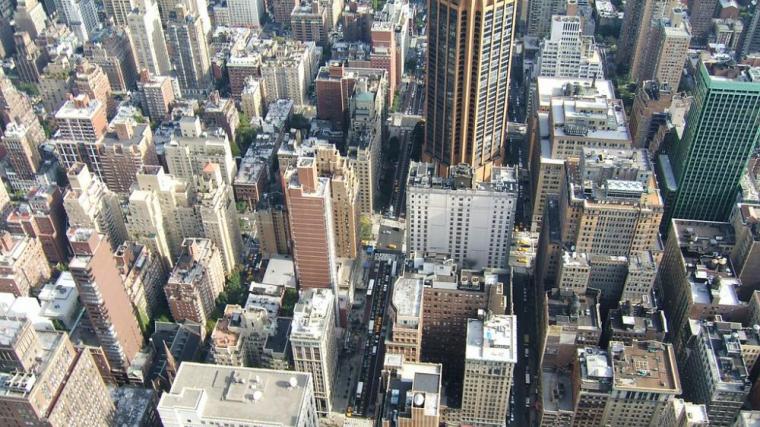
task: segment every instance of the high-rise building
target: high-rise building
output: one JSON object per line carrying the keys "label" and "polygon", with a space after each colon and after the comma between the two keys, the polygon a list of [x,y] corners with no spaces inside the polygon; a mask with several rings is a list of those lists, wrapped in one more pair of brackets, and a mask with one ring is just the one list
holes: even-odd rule
{"label": "high-rise building", "polygon": [[546,37],[551,32],[552,17],[556,15],[566,15],[568,0],[537,0],[528,2],[527,21],[527,35],[535,37],[539,39]]}
{"label": "high-rise building", "polygon": [[64,22],[72,29],[81,43],[85,43],[90,39],[90,35],[96,30],[100,24],[98,17],[96,3],[92,0],[62,0],[58,4],[63,7],[59,13],[63,18]]}
{"label": "high-rise building", "polygon": [[232,26],[252,28],[260,28],[262,25],[262,17],[266,12],[264,1],[260,0],[231,0],[226,3],[229,10],[230,24]]}
{"label": "high-rise building", "polygon": [[424,154],[445,169],[463,163],[472,166],[477,180],[487,179],[490,175],[490,167],[500,161],[506,138],[508,93],[510,78],[512,51],[517,3],[511,0],[501,0],[490,3],[482,2],[451,2],[447,0],[437,0],[430,3],[428,16],[427,101],[426,132]]}
{"label": "high-rise building", "polygon": [[74,83],[77,94],[85,94],[91,99],[98,100],[102,105],[106,105],[110,117],[115,108],[115,104],[111,96],[112,91],[108,77],[101,66],[84,58],[79,61],[76,67]]}
{"label": "high-rise building", "polygon": [[488,181],[478,182],[473,170],[467,165],[460,165],[450,170],[450,176],[444,179],[436,177],[434,165],[427,163],[411,163],[407,186],[407,231],[406,246],[408,252],[419,252],[423,254],[443,254],[461,265],[469,265],[474,268],[506,268],[512,230],[514,224],[517,199],[517,170],[510,167],[495,167]]}
{"label": "high-rise building", "polygon": [[612,82],[604,80],[538,77],[536,94],[538,99],[533,102],[537,110],[531,129],[531,171],[532,217],[531,226],[533,231],[540,231],[548,198],[559,196],[565,183],[565,163],[577,163],[580,157],[582,148],[619,149],[630,148],[630,135],[627,129],[623,102],[615,98]]}
{"label": "high-rise building", "polygon": [[327,30],[328,12],[326,7],[318,0],[299,0],[291,12],[290,17],[290,23],[294,39],[304,42],[310,42],[323,43],[327,42]]}
{"label": "high-rise building", "polygon": [[691,403],[680,398],[675,398],[670,400],[666,408],[659,421],[658,427],[666,427],[670,426],[677,427],[708,427],[710,423],[707,411],[704,405]]}
{"label": "high-rise building", "polygon": [[40,91],[42,104],[46,112],[55,112],[69,99],[71,90],[73,85],[73,74],[74,64],[67,55],[56,55],[49,56],[50,60],[42,69],[37,86]]}
{"label": "high-rise building", "polygon": [[[108,127],[106,105],[95,99],[91,99],[85,94],[81,94],[66,101],[55,114],[55,118],[58,128],[54,136],[60,159],[65,168],[70,168],[74,163],[98,158],[90,152],[95,151],[94,144],[102,138]],[[98,176],[100,176],[100,168],[96,160],[94,164],[90,165]],[[87,148],[83,149],[79,146],[89,143]],[[84,154],[80,151],[89,151]]]}
{"label": "high-rise building", "polygon": [[760,138],[757,129],[760,124],[760,69],[751,69],[719,63],[705,64],[700,62],[695,79],[694,102],[689,111],[687,121],[690,125],[686,127],[683,138],[678,140],[668,155],[669,159],[663,167],[667,175],[674,178],[662,189],[669,201],[664,218],[680,218],[719,221],[726,220],[734,202],[740,179]]}
{"label": "high-rise building", "polygon": [[138,123],[133,114],[133,110],[128,109],[119,113],[110,123],[109,130],[97,145],[97,160],[85,159],[90,164],[99,163],[103,182],[108,189],[121,195],[129,194],[136,179],[137,172],[144,166],[159,164],[151,129],[149,123]]}
{"label": "high-rise building", "polygon": [[94,229],[98,232],[106,235],[113,250],[123,243],[128,237],[127,231],[118,195],[109,190],[97,177],[91,174],[87,166],[81,163],[76,163],[69,169],[67,174],[71,188],[64,193],[63,202],[70,227],[81,227]]}
{"label": "high-rise building", "polygon": [[684,378],[684,397],[695,403],[705,405],[711,426],[732,426],[750,391],[751,385],[748,369],[742,354],[740,341],[735,331],[737,325],[720,321],[706,321],[700,322],[691,320],[689,329],[691,335],[688,339],[688,352],[679,356],[680,369],[685,373]]}
{"label": "high-rise building", "polygon": [[165,146],[165,158],[170,173],[175,176],[187,182],[191,182],[202,173],[207,164],[214,163],[218,165],[221,171],[221,177],[226,184],[232,185],[237,170],[236,165],[232,157],[230,145],[227,136],[222,129],[218,128],[211,133],[203,132],[199,117],[187,117],[180,118],[180,134],[174,134],[169,142]]}
{"label": "high-rise building", "polygon": [[271,322],[276,319],[270,319],[266,310],[255,306],[248,306],[244,308],[238,305],[226,305],[223,317],[218,320],[211,334],[209,356],[211,362],[219,365],[236,366],[257,366],[261,364],[264,346],[269,335]]}
{"label": "high-rise building", "polygon": [[538,75],[546,77],[577,78],[591,78],[604,79],[604,66],[601,55],[593,36],[585,36],[582,32],[582,18],[577,16],[566,16],[556,15],[551,18],[551,30],[550,37],[543,40],[539,51],[538,70]]}
{"label": "high-rise building", "polygon": [[489,313],[485,318],[468,320],[467,331],[467,343],[462,398],[461,421],[466,424],[485,426],[503,426],[506,420],[513,380],[513,371],[518,358],[516,316],[506,315],[497,315]]}
{"label": "high-rise building", "polygon": [[75,349],[65,332],[44,330],[35,330],[29,320],[2,316],[0,320],[4,332],[0,348],[3,362],[0,368],[0,378],[2,382],[0,389],[0,424],[8,426],[39,425],[58,427],[71,425],[72,420],[90,426],[107,426],[113,424],[114,406],[102,377],[90,352],[82,349]]}
{"label": "high-rise building", "polygon": [[35,39],[45,28],[48,17],[42,4],[36,0],[22,0],[17,3],[13,19],[15,24],[15,30],[18,32],[23,32],[28,33],[30,39]]}
{"label": "high-rise building", "polygon": [[649,32],[646,48],[638,52],[643,58],[636,58],[635,62],[637,66],[632,72],[632,78],[638,82],[649,80],[655,80],[676,90],[679,86],[689,47],[691,37],[687,23],[684,17],[685,12],[676,8],[671,8],[667,15],[653,20]]}
{"label": "high-rise building", "polygon": [[740,53],[742,57],[753,53],[760,52],[760,13],[758,13],[757,5],[749,4],[748,8],[751,17],[744,27],[744,32],[741,36],[742,40],[741,39]]}
{"label": "high-rise building", "polygon": [[220,253],[211,240],[200,238],[188,238],[183,241],[180,255],[176,262],[164,289],[170,310],[175,321],[190,320],[204,326],[215,306],[215,300],[223,290],[225,285],[223,265]]}
{"label": "high-rise building", "polygon": [[712,20],[715,16],[718,9],[719,0],[690,0],[687,2],[689,13],[689,19],[694,43],[702,46],[706,45],[707,39],[711,32],[712,26]]}
{"label": "high-rise building", "polygon": [[128,16],[138,5],[137,0],[106,0],[103,2],[106,14],[109,18],[113,19],[114,24],[124,27],[128,25]]}
{"label": "high-rise building", "polygon": [[633,254],[658,248],[659,228],[663,213],[663,201],[657,188],[649,155],[645,150],[615,150],[582,148],[579,167],[575,170],[568,165],[568,171],[560,201],[562,239],[575,246],[575,251],[592,255],[617,256],[627,257]]}
{"label": "high-rise building", "polygon": [[271,192],[263,195],[255,210],[255,214],[256,234],[259,240],[260,246],[260,251],[266,259],[276,254],[285,255],[290,253],[290,237],[288,214],[285,204],[285,199],[281,193],[275,193]]}
{"label": "high-rise building", "polygon": [[29,138],[37,144],[44,142],[46,138],[45,133],[41,125],[34,112],[34,109],[28,97],[17,89],[8,77],[4,73],[0,73],[0,119],[4,129],[12,122],[25,126],[30,129]]}
{"label": "high-rise building", "polygon": [[284,178],[291,236],[297,277],[299,284],[302,288],[326,288],[337,289],[336,252],[330,178],[319,177],[316,165],[316,158],[302,157],[297,160],[297,165],[288,169],[285,173]]}
{"label": "high-rise building", "polygon": [[161,24],[158,7],[154,0],[143,0],[140,6],[130,10],[127,16],[127,21],[138,73],[145,69],[151,74],[161,76],[167,76],[171,69],[170,59],[163,30]]}
{"label": "high-rise building", "polygon": [[28,296],[31,290],[37,290],[51,277],[51,271],[49,264],[45,262],[43,249],[38,239],[26,236],[15,236],[3,230],[0,234],[0,292],[10,293],[16,296]]}
{"label": "high-rise building", "polygon": [[126,241],[115,250],[114,257],[128,295],[133,306],[140,316],[142,321],[146,321],[159,311],[164,302],[164,296],[163,287],[166,282],[168,274],[160,257],[151,251],[148,247],[132,241]]}
{"label": "high-rise building", "polygon": [[22,82],[36,84],[40,82],[40,74],[47,62],[48,56],[44,55],[41,49],[28,32],[16,32],[14,35],[14,41],[16,53],[16,70],[19,78]]}
{"label": "high-rise building", "polygon": [[314,380],[314,385],[317,413],[324,416],[331,412],[333,395],[333,385],[338,367],[338,360],[335,324],[336,315],[335,310],[336,305],[335,296],[331,290],[325,289],[309,289],[301,294],[299,301],[294,308],[290,339],[296,371],[310,373]]}
{"label": "high-rise building", "polygon": [[377,21],[372,24],[371,33],[371,43],[372,49],[370,53],[370,64],[371,68],[383,69],[387,71],[389,89],[387,93],[388,98],[387,105],[393,105],[393,100],[398,83],[399,85],[398,61],[396,41],[396,27],[393,22],[383,21]]}
{"label": "high-rise building", "polygon": [[171,61],[183,94],[192,95],[201,95],[207,93],[210,83],[210,58],[206,32],[203,27],[203,23],[197,13],[193,14],[180,4],[170,13],[170,18],[166,30],[166,36],[167,48],[171,55]]}
{"label": "high-rise building", "polygon": [[230,141],[236,141],[236,129],[240,123],[239,112],[236,107],[234,99],[221,97],[218,91],[214,90],[208,96],[202,106],[201,120],[208,129],[214,130],[219,128],[223,129]]}
{"label": "high-rise building", "polygon": [[602,333],[602,321],[599,304],[599,291],[595,289],[578,290],[570,288],[555,288],[545,293],[544,311],[539,320],[539,336],[540,364],[543,370],[561,369],[572,364],[576,355],[576,349],[581,346],[595,346],[599,344]]}
{"label": "high-rise building", "polygon": [[731,226],[727,223],[704,221],[694,221],[673,219],[670,224],[668,237],[658,277],[658,285],[662,293],[664,306],[667,314],[671,341],[680,357],[685,348],[688,337],[690,319],[705,320],[719,314],[727,321],[745,321],[747,306],[738,299],[737,293],[741,288],[741,281],[735,276],[729,257],[730,251],[735,243]]}
{"label": "high-rise building", "polygon": [[650,149],[650,152],[656,152],[658,147],[650,146],[656,135],[665,130],[668,120],[668,115],[666,111],[670,106],[674,96],[673,91],[669,85],[663,85],[653,80],[644,80],[638,87],[635,95],[629,124],[633,147],[637,148]]}
{"label": "high-rise building", "polygon": [[54,185],[46,185],[33,188],[27,195],[27,202],[19,205],[7,216],[5,220],[8,230],[15,234],[20,234],[39,239],[48,262],[52,264],[68,261],[68,243],[66,239],[66,218],[61,191],[59,187]]}
{"label": "high-rise building", "polygon": [[142,346],[143,340],[135,312],[131,309],[131,303],[114,259],[111,247],[106,236],[88,228],[71,228],[67,234],[74,256],[68,266],[75,282],[87,316],[110,367],[112,375],[125,381],[127,370]]}
{"label": "high-rise building", "polygon": [[140,73],[140,78],[137,84],[138,91],[141,95],[144,110],[149,118],[155,120],[164,120],[169,116],[170,106],[175,100],[175,93],[172,84],[172,77],[154,75],[145,70]]}
{"label": "high-rise building", "polygon": [[31,130],[22,124],[12,122],[7,125],[3,136],[0,143],[7,153],[6,158],[9,164],[11,170],[6,171],[12,188],[19,190],[25,188],[32,186],[35,181],[36,174],[40,168],[42,160],[40,155],[39,144],[43,141],[36,141],[32,139]]}
{"label": "high-rise building", "polygon": [[423,282],[422,278],[401,277],[394,283],[390,309],[391,315],[391,335],[385,340],[385,352],[389,354],[393,353],[402,355],[404,359],[410,362],[420,362],[423,326]]}
{"label": "high-rise building", "polygon": [[200,220],[204,236],[212,241],[220,251],[222,257],[225,275],[231,275],[240,263],[242,257],[243,245],[232,187],[222,179],[219,165],[215,163],[209,163],[195,180],[196,196],[196,207]]}
{"label": "high-rise building", "polygon": [[[115,92],[125,92],[128,88],[132,88],[137,79],[136,65],[127,31],[120,27],[112,26],[98,31],[84,47],[84,55],[94,63],[100,66],[107,75],[111,89]],[[99,99],[98,95],[93,97]]]}
{"label": "high-rise building", "polygon": [[634,0],[626,2],[624,12],[624,17],[617,45],[618,49],[615,59],[618,65],[622,65],[631,70],[635,70],[637,67],[635,62],[637,57],[642,57],[641,53],[649,41],[648,39],[650,24],[653,20],[662,16],[662,11],[665,6],[665,0]]}
{"label": "high-rise building", "polygon": [[[254,427],[264,425],[278,425],[292,427],[318,427],[319,423],[314,401],[314,378],[308,374],[297,372],[235,367],[185,362],[180,365],[170,391],[163,394],[158,405],[158,411],[164,426],[171,427],[189,424],[198,425],[205,424],[230,423],[242,427]],[[202,399],[203,404],[199,405],[197,399]]]}

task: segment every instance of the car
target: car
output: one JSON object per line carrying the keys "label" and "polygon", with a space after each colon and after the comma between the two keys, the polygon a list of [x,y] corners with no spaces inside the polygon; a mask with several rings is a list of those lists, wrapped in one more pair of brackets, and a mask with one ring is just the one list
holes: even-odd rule
{"label": "car", "polygon": [[525,348],[524,351],[525,357],[528,358],[530,357],[530,352],[528,348]]}
{"label": "car", "polygon": [[528,398],[526,398],[525,404],[526,408],[530,407],[531,403],[529,396]]}

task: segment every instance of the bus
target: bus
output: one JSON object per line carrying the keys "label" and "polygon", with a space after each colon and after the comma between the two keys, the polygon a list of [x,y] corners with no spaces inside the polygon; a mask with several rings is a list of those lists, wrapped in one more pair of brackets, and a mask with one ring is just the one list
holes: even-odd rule
{"label": "bus", "polygon": [[373,289],[374,285],[374,279],[370,279],[367,289],[367,293],[366,296],[368,298],[372,296]]}
{"label": "bus", "polygon": [[397,265],[397,261],[393,261],[392,266],[391,272],[391,276],[396,276]]}
{"label": "bus", "polygon": [[371,333],[374,331],[374,320],[370,320],[368,326],[368,332]]}
{"label": "bus", "polygon": [[525,384],[528,385],[529,385],[531,381],[530,380],[530,375],[531,374],[527,373],[525,375]]}
{"label": "bus", "polygon": [[356,400],[361,399],[361,397],[363,389],[363,382],[359,381],[361,382],[358,382],[356,392]]}

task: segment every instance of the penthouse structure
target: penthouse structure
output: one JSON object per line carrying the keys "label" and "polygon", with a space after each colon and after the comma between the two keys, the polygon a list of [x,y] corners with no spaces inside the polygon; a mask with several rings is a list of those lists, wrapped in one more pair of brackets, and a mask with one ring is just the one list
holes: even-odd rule
{"label": "penthouse structure", "polygon": [[335,377],[338,363],[335,329],[335,296],[331,290],[325,289],[310,289],[303,293],[294,309],[293,321],[291,326],[290,339],[293,355],[295,371],[309,373],[313,379],[317,413],[321,416],[325,416],[331,412],[333,395],[333,384]]}
{"label": "penthouse structure", "polygon": [[168,304],[174,320],[179,321],[189,320],[204,325],[215,306],[215,301],[219,294],[224,288],[224,271],[220,253],[211,240],[199,238],[188,238],[183,241],[180,254],[164,288]]}
{"label": "penthouse structure", "polygon": [[186,423],[189,418],[193,424],[210,423],[225,423],[232,422],[239,426],[253,427],[265,424],[298,427],[317,427],[319,424],[315,407],[313,378],[305,373],[225,366],[185,362],[180,365],[170,391],[164,394],[158,404],[158,410],[162,423],[166,426],[178,426]]}
{"label": "penthouse structure", "polygon": [[691,321],[687,329],[691,335],[688,339],[688,351],[680,358],[682,371],[690,373],[684,376],[684,396],[694,403],[705,405],[710,421],[710,425],[729,426],[734,422],[751,388],[747,366],[742,356],[741,345],[738,336],[733,335],[734,329],[730,323],[718,321]]}
{"label": "penthouse structure", "polygon": [[407,251],[425,254],[441,254],[462,265],[466,264],[476,268],[506,268],[517,200],[517,170],[509,167],[494,167],[489,181],[476,182],[473,170],[467,165],[452,166],[449,178],[441,178],[435,175],[435,166],[429,163],[411,163],[407,186],[407,234],[406,243]]}

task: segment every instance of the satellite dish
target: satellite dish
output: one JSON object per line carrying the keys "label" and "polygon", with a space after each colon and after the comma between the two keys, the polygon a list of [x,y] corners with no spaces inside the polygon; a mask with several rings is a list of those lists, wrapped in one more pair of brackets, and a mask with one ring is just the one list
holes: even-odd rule
{"label": "satellite dish", "polygon": [[258,401],[262,398],[263,394],[262,392],[257,390],[253,394],[253,399],[254,401]]}
{"label": "satellite dish", "polygon": [[295,388],[298,384],[296,377],[290,377],[289,382],[289,384],[291,388]]}
{"label": "satellite dish", "polygon": [[418,407],[422,407],[424,404],[425,400],[425,396],[421,393],[416,393],[414,396],[413,401],[415,406]]}

